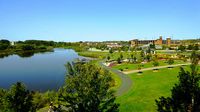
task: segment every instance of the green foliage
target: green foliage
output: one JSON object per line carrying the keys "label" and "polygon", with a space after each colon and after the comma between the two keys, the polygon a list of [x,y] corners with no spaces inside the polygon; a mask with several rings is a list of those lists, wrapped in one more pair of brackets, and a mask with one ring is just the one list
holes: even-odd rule
{"label": "green foliage", "polygon": [[109,89],[111,87],[112,81],[111,74],[107,71],[97,67],[91,64],[75,64],[73,71],[74,70],[73,75],[67,74],[66,83],[62,89],[60,89],[60,95],[59,99],[62,103],[62,105],[63,105],[69,109],[69,111],[76,112],[81,112],[79,111],[86,112],[103,112],[101,111],[109,112],[113,112],[118,111],[118,107],[119,105],[115,103],[115,99],[114,92]]}
{"label": "green foliage", "polygon": [[107,60],[109,61],[110,60],[110,56],[107,56]]}
{"label": "green foliage", "polygon": [[179,47],[178,45],[178,50],[183,51],[185,51],[186,47],[182,45],[180,45]]}
{"label": "green foliage", "polygon": [[121,62],[121,58],[119,56],[117,59],[117,63],[120,64]]}
{"label": "green foliage", "polygon": [[36,48],[32,45],[24,44],[20,46],[22,47],[20,48],[24,51],[33,50]]}
{"label": "green foliage", "polygon": [[0,50],[3,50],[7,49],[10,45],[10,41],[8,40],[0,40]]}
{"label": "green foliage", "polygon": [[199,45],[197,44],[195,44],[193,48],[193,50],[199,50]]}
{"label": "green foliage", "polygon": [[5,90],[0,88],[0,112],[2,108],[3,110],[4,108],[4,103],[5,105],[4,99],[5,101],[4,97],[6,96],[6,92],[8,91]]}
{"label": "green foliage", "polygon": [[174,60],[170,58],[171,59],[168,59],[167,63],[170,65],[174,64]]}
{"label": "green foliage", "polygon": [[159,66],[159,62],[157,61],[153,61],[153,66]]}
{"label": "green foliage", "polygon": [[200,84],[199,86],[200,80],[200,75],[198,72],[197,65],[199,60],[197,58],[195,53],[194,52],[191,58],[192,62],[191,67],[191,72],[185,70],[181,67],[178,78],[179,78],[179,82],[176,84],[174,86],[171,92],[173,92],[172,93],[171,97],[163,98],[165,97],[160,97],[158,101],[157,99],[156,102],[158,109],[156,109],[160,112],[196,112],[200,111]]}
{"label": "green foliage", "polygon": [[129,46],[122,46],[121,50],[122,48],[122,52],[123,51],[127,52],[129,50]]}
{"label": "green foliage", "polygon": [[114,52],[112,48],[109,50],[110,55],[111,54]]}
{"label": "green foliage", "polygon": [[52,41],[36,40],[26,40],[22,43],[32,45],[40,46],[44,45],[45,46],[53,46],[54,44],[54,42]]}
{"label": "green foliage", "polygon": [[22,83],[18,82],[10,88],[6,94],[5,92],[3,99],[4,99],[3,104],[3,111],[14,112],[25,112],[34,111],[34,110],[32,106],[32,102],[33,94],[28,91]]}
{"label": "green foliage", "polygon": [[122,60],[123,58],[123,54],[121,52],[120,57]]}
{"label": "green foliage", "polygon": [[68,61],[67,65],[65,65],[69,75],[73,75],[74,73],[74,71],[72,66]]}
{"label": "green foliage", "polygon": [[199,45],[198,44],[190,45],[192,44],[188,45],[187,49],[190,50],[199,50]]}
{"label": "green foliage", "polygon": [[143,57],[145,56],[143,49],[140,53],[140,56]]}
{"label": "green foliage", "polygon": [[45,93],[35,92],[33,95],[33,107],[37,110],[38,110],[45,107],[50,105],[51,101],[52,102],[56,104],[58,103],[58,97],[57,92],[53,91],[46,91]]}
{"label": "green foliage", "polygon": [[155,49],[155,44],[150,44],[150,46],[148,46],[152,49]]}
{"label": "green foliage", "polygon": [[149,63],[150,61],[152,56],[149,54],[147,56],[146,54],[146,59]]}

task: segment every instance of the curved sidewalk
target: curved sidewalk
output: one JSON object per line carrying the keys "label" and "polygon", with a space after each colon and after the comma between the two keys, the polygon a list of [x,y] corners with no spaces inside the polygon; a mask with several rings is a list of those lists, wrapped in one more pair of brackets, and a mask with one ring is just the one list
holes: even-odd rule
{"label": "curved sidewalk", "polygon": [[190,63],[186,63],[188,64],[178,64],[174,65],[160,66],[156,67],[146,68],[139,70],[135,70],[125,71],[122,73],[127,74],[136,73],[142,71],[146,71],[156,69],[158,69],[170,67],[174,67],[186,65],[190,65]]}
{"label": "curved sidewalk", "polygon": [[128,75],[126,75],[123,73],[119,71],[106,66],[106,65],[103,64],[103,62],[99,62],[100,66],[101,66],[106,69],[110,71],[111,71],[119,76],[122,81],[121,85],[120,86],[116,92],[116,96],[120,96],[127,92],[132,86],[132,81]]}

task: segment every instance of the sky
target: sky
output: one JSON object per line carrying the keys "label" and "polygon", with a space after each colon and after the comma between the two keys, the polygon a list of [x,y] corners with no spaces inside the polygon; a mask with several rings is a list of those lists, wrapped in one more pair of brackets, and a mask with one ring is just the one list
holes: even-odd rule
{"label": "sky", "polygon": [[38,39],[43,40],[66,41],[95,41],[118,40],[146,39],[157,39],[161,34],[165,40],[165,38],[170,36],[174,39],[179,39],[200,38],[200,0],[0,0],[0,39],[19,40]]}

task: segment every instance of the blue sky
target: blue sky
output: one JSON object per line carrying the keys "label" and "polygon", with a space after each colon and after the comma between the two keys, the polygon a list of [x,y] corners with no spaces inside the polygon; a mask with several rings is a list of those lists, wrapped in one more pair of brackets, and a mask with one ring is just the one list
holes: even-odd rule
{"label": "blue sky", "polygon": [[115,40],[130,40],[135,38],[144,39],[156,39],[159,35],[163,35],[165,39],[165,37],[171,36],[175,39],[200,38],[200,0],[0,0],[0,39],[2,38],[12,40],[40,39],[44,40],[67,41],[92,41]]}

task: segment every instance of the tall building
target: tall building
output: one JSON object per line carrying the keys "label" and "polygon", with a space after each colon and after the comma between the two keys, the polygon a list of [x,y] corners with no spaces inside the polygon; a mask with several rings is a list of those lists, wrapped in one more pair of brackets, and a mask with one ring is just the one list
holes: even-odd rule
{"label": "tall building", "polygon": [[171,38],[169,36],[166,40],[166,45],[169,46],[171,45]]}

